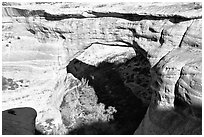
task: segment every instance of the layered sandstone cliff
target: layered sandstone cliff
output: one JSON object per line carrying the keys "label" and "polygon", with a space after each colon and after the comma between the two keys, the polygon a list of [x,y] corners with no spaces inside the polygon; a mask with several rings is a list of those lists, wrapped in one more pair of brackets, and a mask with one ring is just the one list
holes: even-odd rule
{"label": "layered sandstone cliff", "polygon": [[[202,7],[201,3],[117,3],[111,4],[63,3],[30,4],[17,6],[7,6],[3,7],[3,51],[3,61],[10,61],[47,60],[52,64],[55,69],[56,74],[51,79],[57,81],[55,88],[52,87],[51,97],[48,100],[49,107],[46,113],[42,114],[37,123],[42,123],[49,119],[54,119],[53,124],[57,127],[63,123],[60,112],[64,107],[62,102],[66,102],[65,97],[74,91],[70,86],[70,79],[86,77],[91,83],[91,84],[104,87],[103,91],[112,92],[116,91],[106,82],[111,83],[111,79],[120,75],[121,80],[124,85],[121,89],[128,92],[127,87],[138,98],[142,100],[144,106],[148,108],[144,118],[139,127],[136,129],[135,134],[201,134],[202,116],[202,37]],[[32,44],[36,46],[27,46]],[[113,73],[118,75],[109,75]],[[49,10],[46,6],[50,6]],[[143,111],[136,110],[141,113]],[[18,57],[20,53],[21,57]]]}

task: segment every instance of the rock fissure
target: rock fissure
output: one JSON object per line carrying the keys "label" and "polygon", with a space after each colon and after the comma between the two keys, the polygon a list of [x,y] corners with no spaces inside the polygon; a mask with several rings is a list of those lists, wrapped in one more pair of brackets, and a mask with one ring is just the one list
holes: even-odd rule
{"label": "rock fissure", "polygon": [[187,26],[186,31],[185,31],[179,44],[178,47],[181,47],[181,45],[185,36],[192,24],[193,24],[194,20],[193,19],[189,26]]}

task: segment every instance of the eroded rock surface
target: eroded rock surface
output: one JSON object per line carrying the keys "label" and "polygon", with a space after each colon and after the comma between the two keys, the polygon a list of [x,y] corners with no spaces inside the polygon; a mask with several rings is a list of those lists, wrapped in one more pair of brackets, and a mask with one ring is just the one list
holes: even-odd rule
{"label": "eroded rock surface", "polygon": [[[201,73],[201,51],[197,49],[189,48],[178,48],[173,51],[164,57],[152,70],[152,76],[154,76],[152,82],[152,88],[155,93],[152,99],[151,104],[144,120],[139,129],[137,129],[136,134],[201,134],[202,122],[202,91],[201,89],[202,85],[201,81],[202,77]],[[150,128],[151,126],[151,130],[145,130],[145,127]],[[161,121],[160,117],[164,117]]]}
{"label": "eroded rock surface", "polygon": [[[154,65],[151,70],[151,76],[152,78],[151,87],[154,93],[152,99],[151,103],[144,119],[140,126],[136,131],[135,134],[202,134],[202,115],[202,64],[201,66],[202,58],[202,49],[201,32],[202,28],[200,24],[203,20],[199,19],[197,20],[191,20],[188,26],[181,37],[181,41],[174,46],[177,46],[173,48]],[[151,51],[146,52],[151,54]],[[168,44],[172,45],[168,41]]]}
{"label": "eroded rock surface", "polygon": [[[129,88],[136,97],[140,98],[145,106],[149,106],[146,114],[135,134],[201,134],[202,118],[201,116],[202,112],[202,45],[202,3],[114,3],[110,4],[82,3],[47,3],[35,4],[31,4],[8,6],[3,7],[3,52],[3,58],[5,70],[10,69],[17,64],[6,62],[11,61],[39,60],[39,62],[29,63],[26,67],[33,75],[26,75],[34,84],[38,74],[52,80],[47,85],[53,88],[55,84],[54,92],[44,101],[47,106],[46,111],[50,113],[44,113],[38,119],[37,124],[41,124],[46,131],[53,132],[51,127],[59,129],[63,122],[61,118],[60,107],[64,97],[70,89],[70,81],[76,78],[88,77],[90,81],[96,79],[100,82],[102,73],[96,73],[98,69],[114,69],[120,77],[126,88]],[[112,63],[112,66],[122,64],[116,68],[104,66],[100,68],[102,63]],[[39,71],[30,71],[30,65],[41,67]],[[11,74],[4,71],[3,76],[10,78]],[[75,76],[65,73],[65,68]],[[105,86],[104,90],[109,91],[110,87]],[[66,75],[70,75],[69,79],[65,79]],[[16,72],[14,77],[20,77]],[[50,126],[42,125],[47,122]],[[103,82],[107,78],[104,74]],[[52,71],[56,75],[50,75]],[[26,46],[28,45],[37,45],[35,46]],[[46,67],[50,65],[53,68]],[[23,69],[26,74],[27,70]]]}

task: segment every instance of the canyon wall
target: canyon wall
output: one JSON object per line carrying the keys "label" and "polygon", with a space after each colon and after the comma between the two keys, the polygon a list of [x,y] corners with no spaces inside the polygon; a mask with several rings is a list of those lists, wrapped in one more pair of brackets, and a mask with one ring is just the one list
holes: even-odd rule
{"label": "canyon wall", "polygon": [[[45,45],[32,47],[28,46],[14,46],[7,52],[3,53],[3,60],[14,60],[10,54],[22,49],[30,51],[38,51],[39,48],[43,54],[39,58],[54,60],[59,71],[57,80],[61,79],[61,85],[56,86],[53,94],[51,98],[51,103],[56,110],[56,115],[60,117],[59,111],[63,98],[69,90],[66,90],[69,84],[64,78],[66,74],[65,69],[76,77],[81,75],[88,71],[93,67],[98,67],[100,63],[104,62],[116,64],[121,64],[135,57],[140,57],[142,61],[138,64],[141,60],[133,61],[129,64],[129,68],[124,66],[118,69],[120,75],[125,79],[124,83],[134,94],[138,98],[140,98],[145,106],[149,106],[144,118],[140,125],[135,132],[135,134],[201,134],[202,124],[202,24],[202,7],[201,3],[126,3],[104,4],[66,3],[59,3],[51,5],[42,4],[37,6],[28,5],[3,7],[3,24],[6,24],[3,29],[6,30],[16,22],[13,31],[17,35],[33,37],[37,39],[36,43],[45,43]],[[12,33],[3,33],[7,38],[12,37]],[[31,54],[28,58],[36,58],[36,54]],[[16,28],[19,25],[23,26],[20,31]],[[90,73],[92,78],[97,77],[96,74]],[[8,50],[6,38],[5,47],[5,51]],[[57,121],[56,125],[62,123],[61,119]],[[74,58],[80,61],[73,62]],[[132,71],[139,68],[139,71]],[[51,6],[48,10],[47,6]],[[86,64],[90,66],[86,68]],[[52,43],[51,45],[46,43]],[[25,55],[25,58],[29,55]]]}

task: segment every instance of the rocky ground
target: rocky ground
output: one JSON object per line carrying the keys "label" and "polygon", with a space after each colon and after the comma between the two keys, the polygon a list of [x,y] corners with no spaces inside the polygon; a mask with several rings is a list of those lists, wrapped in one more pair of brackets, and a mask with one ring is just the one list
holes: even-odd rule
{"label": "rocky ground", "polygon": [[[70,2],[26,3],[3,3],[2,9],[2,109],[7,119],[3,124],[4,134],[201,134],[202,108],[202,43],[202,3],[99,3],[74,3]],[[13,130],[7,130],[10,126],[8,120],[15,122],[16,117],[27,117],[21,114],[25,111],[30,113],[30,128],[26,128],[21,131],[11,132]]]}

